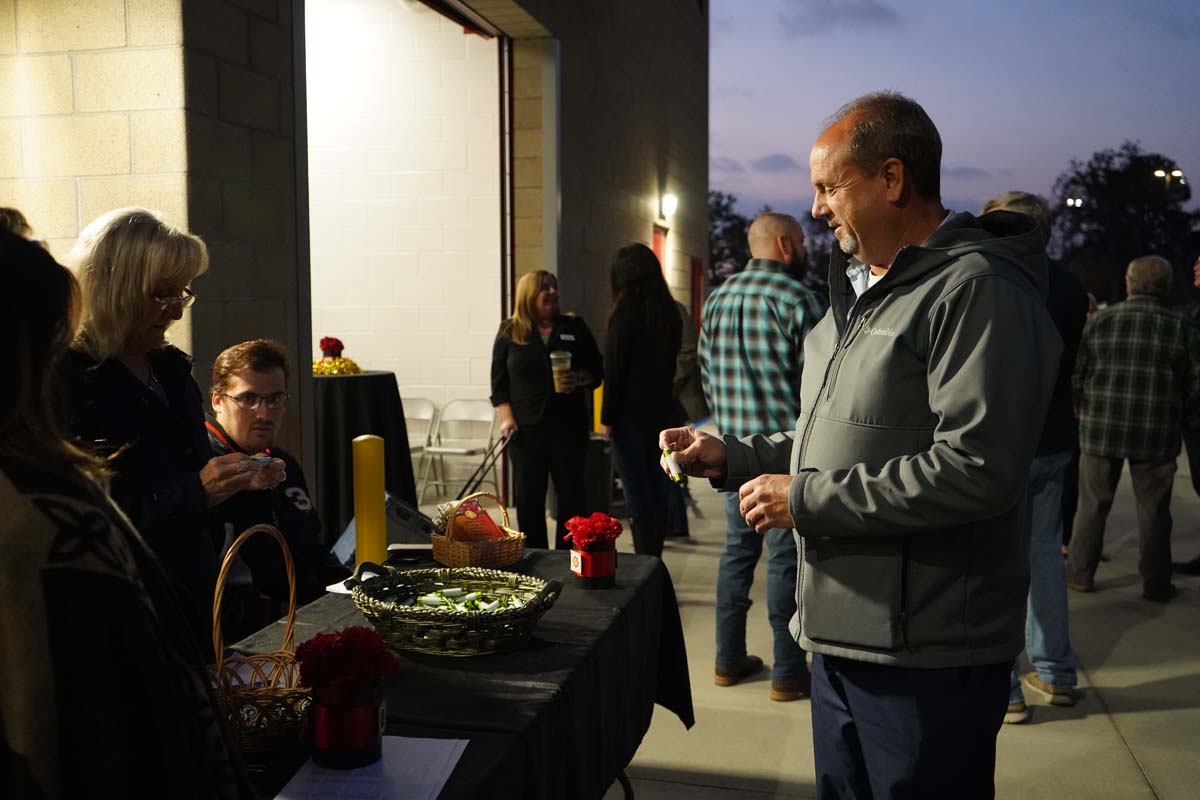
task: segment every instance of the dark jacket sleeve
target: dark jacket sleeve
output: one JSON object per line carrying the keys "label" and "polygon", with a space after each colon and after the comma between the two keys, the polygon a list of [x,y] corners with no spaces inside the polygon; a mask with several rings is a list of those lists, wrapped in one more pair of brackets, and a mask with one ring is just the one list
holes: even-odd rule
{"label": "dark jacket sleeve", "polygon": [[604,386],[601,420],[602,424],[611,425],[625,416],[625,396],[629,365],[631,360],[629,351],[632,345],[628,320],[624,314],[618,313],[611,318],[606,333],[605,361],[609,367]]}
{"label": "dark jacket sleeve", "polygon": [[511,344],[511,339],[504,331],[503,326],[497,334],[493,347],[491,367],[491,393],[490,400],[493,406],[511,402],[509,383],[510,379],[507,362],[509,348]]}
{"label": "dark jacket sleeve", "polygon": [[579,339],[579,349],[580,363],[572,369],[588,371],[593,380],[585,387],[593,391],[605,378],[604,360],[600,352],[595,339],[587,325],[582,318],[575,317],[575,332]]}

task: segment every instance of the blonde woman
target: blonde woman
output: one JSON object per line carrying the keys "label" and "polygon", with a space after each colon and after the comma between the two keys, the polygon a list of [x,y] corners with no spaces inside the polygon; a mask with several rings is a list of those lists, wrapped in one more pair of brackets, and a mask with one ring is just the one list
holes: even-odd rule
{"label": "blonde woman", "polygon": [[[560,312],[557,277],[540,269],[525,275],[517,283],[513,316],[502,323],[494,344],[491,371],[491,401],[500,416],[502,436],[515,435],[508,450],[514,464],[518,523],[531,547],[548,547],[544,504],[549,478],[553,478],[558,501],[555,547],[570,548],[564,541],[566,519],[586,511],[582,477],[589,427],[586,392],[598,386],[603,377],[602,358],[594,338],[582,318]],[[552,376],[549,353],[562,350],[571,353],[571,369],[556,387]]]}
{"label": "blonde woman", "polygon": [[4,631],[0,659],[0,783],[9,798],[148,797],[203,799],[253,797],[253,790],[223,730],[200,654],[179,614],[162,568],[105,492],[106,465],[63,439],[56,413],[59,386],[54,369],[74,335],[79,309],[79,289],[72,275],[39,246],[0,229],[0,275],[7,290],[0,294],[0,338],[12,348],[0,379],[0,573],[0,630]]}
{"label": "blonde woman", "polygon": [[284,477],[284,463],[276,458],[263,465],[241,452],[213,458],[208,443],[199,388],[191,375],[191,358],[166,342],[167,332],[196,298],[189,285],[208,268],[207,248],[199,238],[176,229],[145,209],[125,208],[103,215],[86,227],[70,257],[83,292],[82,325],[64,366],[70,432],[101,454],[112,458],[112,496],[141,532],[180,589],[185,611],[192,619],[202,643],[209,640],[211,602],[218,562],[208,510],[242,490],[271,488]]}

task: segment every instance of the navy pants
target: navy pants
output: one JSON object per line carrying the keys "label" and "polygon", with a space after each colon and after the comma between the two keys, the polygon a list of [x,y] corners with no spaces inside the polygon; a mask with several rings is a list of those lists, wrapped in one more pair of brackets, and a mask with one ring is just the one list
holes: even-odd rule
{"label": "navy pants", "polygon": [[817,795],[821,800],[922,800],[994,798],[995,743],[1008,704],[1010,663],[945,669],[915,669],[890,667],[817,654],[813,656],[811,698]]}

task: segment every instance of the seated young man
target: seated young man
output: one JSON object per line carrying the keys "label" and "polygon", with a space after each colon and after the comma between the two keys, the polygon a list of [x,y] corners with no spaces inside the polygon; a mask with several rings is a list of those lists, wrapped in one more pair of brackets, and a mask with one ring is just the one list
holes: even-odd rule
{"label": "seated young man", "polygon": [[[318,540],[321,524],[309,496],[307,484],[297,459],[275,444],[287,405],[288,358],[283,346],[274,340],[251,340],[228,348],[215,359],[211,379],[211,403],[214,417],[206,421],[210,443],[215,455],[239,451],[255,457],[267,455],[283,460],[287,469],[284,480],[271,490],[241,492],[214,510],[225,523],[226,533],[235,536],[255,524],[266,523],[279,529],[288,543],[295,566],[298,604],[308,603],[322,595],[327,585],[345,578],[350,574]],[[227,604],[226,624],[235,627],[227,641],[240,633],[248,633],[275,619],[288,602],[288,583],[282,554],[276,542],[263,534],[250,538],[238,551],[252,576],[254,588],[272,601],[271,613],[261,615],[247,607],[243,598]]]}

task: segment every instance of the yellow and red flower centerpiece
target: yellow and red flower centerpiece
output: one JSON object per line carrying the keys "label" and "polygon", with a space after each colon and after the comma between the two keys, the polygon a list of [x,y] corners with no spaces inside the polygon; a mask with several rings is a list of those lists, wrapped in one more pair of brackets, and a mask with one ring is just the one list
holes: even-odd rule
{"label": "yellow and red flower centerpiece", "polygon": [[615,540],[623,531],[621,523],[613,517],[596,511],[588,517],[573,517],[564,524],[569,533],[563,538],[572,542],[571,559],[571,570],[583,588],[606,588],[614,585],[616,560]]}
{"label": "yellow and red flower centerpiece", "polygon": [[328,375],[359,374],[363,371],[353,360],[343,357],[344,344],[341,340],[334,337],[322,337],[319,342],[319,346],[322,352],[322,358],[313,362],[313,375]]}
{"label": "yellow and red flower centerpiece", "polygon": [[398,661],[377,631],[356,625],[335,633],[318,635],[300,645],[295,652],[300,666],[300,682],[313,689],[313,700],[309,716],[314,762],[322,766],[338,768],[352,768],[374,763],[382,755],[382,733],[387,716],[382,691],[382,677],[399,669]]}

